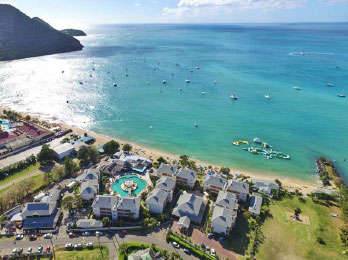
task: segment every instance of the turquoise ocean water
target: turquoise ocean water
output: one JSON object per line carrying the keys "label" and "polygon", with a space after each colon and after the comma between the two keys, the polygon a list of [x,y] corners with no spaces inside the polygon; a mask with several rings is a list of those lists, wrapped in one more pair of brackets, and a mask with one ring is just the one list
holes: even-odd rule
{"label": "turquoise ocean water", "polygon": [[[273,175],[311,180],[315,171],[314,159],[322,154],[334,160],[343,176],[348,180],[348,162],[343,161],[348,155],[348,98],[337,98],[338,93],[348,94],[348,24],[269,24],[265,25],[106,25],[92,27],[86,30],[89,36],[79,38],[85,47],[83,51],[0,63],[0,82],[1,104],[21,110],[39,114],[46,119],[57,120],[173,153],[186,154],[205,161],[229,166],[239,170],[269,173]],[[230,143],[239,139],[252,141],[255,136],[272,145],[276,149],[292,156],[290,161],[278,159],[268,160],[261,156],[251,155]],[[240,98],[234,101],[229,97],[234,92]],[[265,93],[270,93],[271,99],[264,99]],[[301,92],[293,89],[295,85],[301,87]],[[326,83],[332,83],[335,87],[327,87]],[[187,76],[192,82],[185,83]],[[129,76],[124,76],[127,68]],[[162,84],[162,80],[166,80],[168,84]]]}

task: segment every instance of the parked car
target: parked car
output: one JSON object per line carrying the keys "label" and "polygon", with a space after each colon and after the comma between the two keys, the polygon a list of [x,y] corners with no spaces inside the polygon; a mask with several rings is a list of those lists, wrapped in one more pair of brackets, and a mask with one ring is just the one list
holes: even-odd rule
{"label": "parked car", "polygon": [[191,251],[189,249],[185,248],[184,247],[184,252],[189,255],[191,254]]}
{"label": "parked car", "polygon": [[206,235],[209,239],[213,238],[214,234],[213,236],[213,233],[209,233]]}
{"label": "parked car", "polygon": [[97,232],[96,230],[95,235],[98,237],[102,235],[102,232],[98,231]]}
{"label": "parked car", "polygon": [[75,250],[82,250],[83,248],[82,244],[78,243],[80,244],[75,244],[74,247]]}
{"label": "parked car", "polygon": [[32,247],[29,247],[27,250],[27,254],[31,254],[32,252]]}
{"label": "parked car", "polygon": [[92,249],[93,249],[93,243],[92,242],[88,242],[86,245],[87,248]]}
{"label": "parked car", "polygon": [[73,238],[76,237],[76,234],[72,232],[69,233],[69,238]]}
{"label": "parked car", "polygon": [[206,251],[210,252],[210,247],[208,246],[206,246]]}
{"label": "parked car", "polygon": [[205,249],[206,247],[204,243],[205,242],[201,242],[201,245],[200,246]]}
{"label": "parked car", "polygon": [[82,236],[89,236],[90,234],[90,232],[86,231],[82,233]]}
{"label": "parked car", "polygon": [[66,244],[65,245],[65,249],[72,249],[73,248],[73,244],[72,243],[68,243]]}
{"label": "parked car", "polygon": [[37,250],[38,253],[41,254],[43,250],[43,246],[41,245],[40,245]]}
{"label": "parked car", "polygon": [[50,246],[46,246],[46,253],[49,254],[50,254],[51,251],[51,247]]}
{"label": "parked car", "polygon": [[216,253],[214,248],[211,248],[211,255],[216,255]]}
{"label": "parked car", "polygon": [[24,235],[23,234],[19,234],[16,236],[16,240],[20,240],[23,239]]}
{"label": "parked car", "polygon": [[23,253],[23,248],[19,248],[17,251],[17,254],[20,255]]}
{"label": "parked car", "polygon": [[53,235],[52,233],[48,233],[44,235],[44,238],[46,239],[50,239],[54,236]]}
{"label": "parked car", "polygon": [[32,235],[29,236],[29,240],[31,240],[32,241],[37,239],[37,235],[32,234]]}
{"label": "parked car", "polygon": [[172,242],[173,247],[178,248],[180,248],[179,244],[176,242]]}
{"label": "parked car", "polygon": [[11,255],[16,255],[17,254],[17,250],[18,249],[14,248],[11,253]]}

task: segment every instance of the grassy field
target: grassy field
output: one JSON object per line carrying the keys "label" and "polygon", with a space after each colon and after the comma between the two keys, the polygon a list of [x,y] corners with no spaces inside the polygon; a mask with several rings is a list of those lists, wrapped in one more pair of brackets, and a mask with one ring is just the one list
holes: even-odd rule
{"label": "grassy field", "polygon": [[14,181],[14,180],[18,178],[26,175],[38,170],[40,166],[39,162],[34,165],[32,165],[18,172],[11,175],[5,179],[0,181],[0,186],[1,186]]}
{"label": "grassy field", "polygon": [[[323,259],[332,260],[347,259],[342,253],[344,249],[341,244],[339,233],[339,227],[343,224],[343,220],[339,218],[335,218],[330,215],[333,212],[340,214],[340,209],[334,206],[329,207],[313,202],[311,198],[307,198],[305,203],[300,202],[297,198],[291,199],[287,198],[280,201],[272,201],[270,207],[271,217],[267,218],[262,227],[262,232],[264,236],[264,241],[259,247],[256,258],[262,260],[300,260],[304,259],[312,260]],[[296,223],[291,220],[287,220],[286,216],[286,212],[293,212],[296,207],[300,207],[302,214],[308,216],[310,221],[310,225],[306,225],[301,223]],[[325,244],[320,244],[317,240],[318,236],[324,240]]]}
{"label": "grassy field", "polygon": [[[44,174],[43,172],[38,175],[36,175],[21,181],[16,184],[17,185],[19,186],[27,180],[32,180],[34,182],[33,191],[40,189],[40,187],[42,187],[44,183],[44,182],[43,178]],[[12,186],[8,186],[7,188],[0,190],[0,195],[5,192],[11,188],[12,188]]]}
{"label": "grassy field", "polygon": [[57,260],[102,260],[109,259],[109,253],[108,248],[104,246],[102,250],[102,255],[99,248],[94,248],[93,250],[87,249],[86,248],[82,250],[78,251],[75,250],[71,251],[67,251],[64,249],[56,249],[55,253],[56,259]]}

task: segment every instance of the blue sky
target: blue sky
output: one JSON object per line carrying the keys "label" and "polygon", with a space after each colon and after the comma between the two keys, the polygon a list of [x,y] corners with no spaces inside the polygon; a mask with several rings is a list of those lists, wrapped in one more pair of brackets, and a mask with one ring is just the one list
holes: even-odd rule
{"label": "blue sky", "polygon": [[31,17],[38,16],[58,28],[62,28],[68,26],[77,26],[82,27],[89,24],[116,23],[235,23],[243,23],[250,22],[255,23],[278,22],[337,22],[348,21],[348,0],[15,0],[1,1],[3,3],[9,3],[17,7]]}

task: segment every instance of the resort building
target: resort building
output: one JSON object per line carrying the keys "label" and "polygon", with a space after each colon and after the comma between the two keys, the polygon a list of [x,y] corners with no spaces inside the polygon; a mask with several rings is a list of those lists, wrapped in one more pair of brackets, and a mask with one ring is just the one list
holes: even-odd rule
{"label": "resort building", "polygon": [[23,221],[23,230],[26,231],[32,230],[51,229],[55,229],[59,216],[59,211],[56,206],[55,202],[46,203],[36,202],[32,202],[30,203],[26,203],[23,210],[22,209],[21,217]]}
{"label": "resort building", "polygon": [[163,259],[161,258],[157,258],[155,253],[154,252],[152,248],[147,248],[143,250],[140,250],[128,256],[128,260],[152,260]]}
{"label": "resort building", "polygon": [[75,151],[75,147],[71,144],[69,143],[66,143],[59,145],[53,148],[54,153],[57,159],[61,160],[68,156],[69,156]]}
{"label": "resort building", "polygon": [[137,219],[139,218],[140,202],[140,198],[138,197],[122,197],[118,199],[118,200],[114,205],[112,209],[112,219],[114,220],[118,220],[118,218],[123,217]]}
{"label": "resort building", "polygon": [[54,202],[56,203],[60,198],[61,189],[58,187],[56,187],[46,192],[39,193],[39,194],[34,197],[34,202],[40,202],[47,203]]}
{"label": "resort building", "polygon": [[254,216],[259,216],[261,211],[262,203],[263,198],[261,196],[254,194],[253,194],[250,199],[249,210],[250,214]]}
{"label": "resort building", "polygon": [[275,181],[269,180],[264,180],[252,179],[252,182],[254,185],[258,190],[259,191],[264,193],[268,195],[270,195],[272,192],[272,190],[279,190],[279,186]]}
{"label": "resort building", "polygon": [[178,167],[167,164],[161,163],[157,171],[157,176],[160,177],[165,176],[174,177],[178,169]]}
{"label": "resort building", "polygon": [[181,216],[177,223],[178,226],[181,232],[187,232],[190,226],[191,221],[187,216],[183,216],[182,218]]}
{"label": "resort building", "polygon": [[148,207],[150,212],[157,214],[162,214],[165,207],[167,202],[168,194],[167,192],[158,188],[155,188],[149,193],[147,199],[146,198],[146,203]]}
{"label": "resort building", "polygon": [[114,159],[112,163],[108,165],[103,168],[103,173],[107,174],[111,176],[116,176],[128,171],[131,171],[131,165],[129,162],[118,159]]}
{"label": "resort building", "polygon": [[225,178],[219,177],[212,175],[207,175],[204,181],[204,191],[206,191],[208,190],[214,193],[217,193],[222,190],[225,185],[227,181]]}
{"label": "resort building", "polygon": [[97,180],[99,183],[99,178],[100,174],[99,173],[99,169],[95,168],[89,168],[91,169],[86,169],[82,174],[77,177],[76,176],[76,181],[83,182],[84,182],[92,180]]}
{"label": "resort building", "polygon": [[219,191],[216,201],[213,205],[218,206],[233,210],[237,212],[238,208],[238,201],[237,196],[233,193],[232,193],[225,191]]}
{"label": "resort building", "polygon": [[77,228],[82,229],[99,229],[103,227],[103,226],[102,222],[94,219],[79,219],[76,223]]}
{"label": "resort building", "polygon": [[172,214],[180,218],[180,217],[187,216],[192,222],[201,223],[207,204],[207,200],[205,198],[188,193],[185,190],[182,195],[180,197],[175,208],[173,210]]}
{"label": "resort building", "polygon": [[246,202],[247,197],[249,193],[249,184],[247,183],[234,180],[228,180],[228,181],[225,186],[224,189],[225,190],[232,193],[236,194],[238,200],[241,201]]}
{"label": "resort building", "polygon": [[92,207],[94,215],[99,218],[104,217],[112,217],[112,208],[113,206],[116,202],[118,198],[116,196],[110,195],[97,195],[94,200],[92,204]]}
{"label": "resort building", "polygon": [[235,224],[236,218],[236,212],[230,209],[224,207],[216,206],[215,205],[213,212],[211,220],[211,227],[213,231],[213,232],[218,233],[229,234]]}
{"label": "resort building", "polygon": [[93,179],[94,180],[91,180],[83,182],[82,183],[80,187],[80,194],[82,199],[85,200],[93,200],[98,193],[99,189],[99,183],[97,180]]}
{"label": "resort building", "polygon": [[177,184],[181,184],[189,187],[192,188],[194,187],[197,172],[194,171],[187,168],[180,168],[175,175]]}
{"label": "resort building", "polygon": [[160,189],[167,192],[168,194],[168,202],[171,203],[173,198],[173,194],[176,186],[176,180],[173,178],[165,176],[162,176],[161,178],[157,180],[156,184],[156,188]]}
{"label": "resort building", "polygon": [[119,157],[119,159],[127,162],[130,163],[132,171],[136,172],[137,173],[144,173],[149,166],[152,165],[152,161],[147,159],[148,158],[141,157],[137,155],[134,155],[125,153],[121,153]]}

